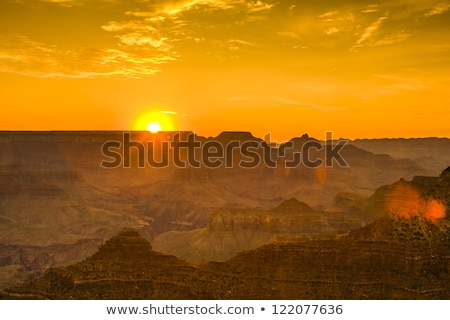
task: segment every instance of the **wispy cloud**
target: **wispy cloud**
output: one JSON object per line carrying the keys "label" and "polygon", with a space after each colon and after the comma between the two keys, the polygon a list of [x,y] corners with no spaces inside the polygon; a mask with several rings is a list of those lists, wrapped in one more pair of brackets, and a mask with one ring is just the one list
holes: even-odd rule
{"label": "wispy cloud", "polygon": [[158,2],[154,3],[149,0],[150,9],[149,13],[152,15],[161,15],[176,16],[195,9],[206,11],[217,10],[229,10],[238,7],[248,13],[265,11],[271,9],[274,5],[261,0],[248,2],[244,0],[174,0],[176,1]]}
{"label": "wispy cloud", "polygon": [[[36,0],[39,2],[45,3],[49,3],[63,6],[68,7],[76,6],[85,5],[95,2],[111,3],[115,3],[119,0]],[[15,2],[21,3],[23,2],[19,0]]]}
{"label": "wispy cloud", "polygon": [[376,46],[389,45],[402,42],[406,40],[412,36],[413,35],[412,33],[401,30],[388,35],[381,39],[374,42],[373,46]]}
{"label": "wispy cloud", "polygon": [[164,110],[162,111],[160,111],[160,113],[170,115],[175,115],[178,113],[174,111]]}
{"label": "wispy cloud", "polygon": [[74,4],[75,0],[41,0],[41,2],[53,3],[58,4],[64,6],[70,7]]}
{"label": "wispy cloud", "polygon": [[155,31],[155,28],[147,23],[140,21],[134,20],[136,21],[129,21],[121,22],[111,21],[106,24],[101,26],[102,29],[109,32],[117,32],[130,31],[128,30],[135,31]]}
{"label": "wispy cloud", "polygon": [[[252,1],[240,0],[176,0],[172,1],[159,1],[155,2],[151,1],[143,1],[149,3],[149,11],[129,11],[128,14],[136,16],[165,16],[163,15],[172,16],[177,16],[190,11],[197,10],[207,12],[215,10],[228,10],[237,9],[244,13],[250,14],[264,12],[269,10],[275,6],[275,4],[267,2],[263,0]],[[70,0],[61,0],[65,2]]]}
{"label": "wispy cloud", "polygon": [[317,16],[319,18],[329,18],[329,17],[337,15],[340,12],[338,11],[330,11],[326,12],[322,14]]}
{"label": "wispy cloud", "polygon": [[[4,70],[9,60],[9,70],[22,69],[33,56],[42,57],[42,61],[36,60],[37,65],[42,66],[49,60],[54,74],[74,74],[74,64],[67,61],[64,52],[70,57],[80,56],[89,50],[94,54],[87,64],[81,63],[79,69],[95,70],[92,74],[107,74],[106,67],[112,68],[111,74],[126,74],[125,69],[130,70],[129,75],[150,74],[145,68],[157,73],[165,62],[179,60],[184,55],[194,60],[194,54],[202,52],[210,58],[222,61],[229,59],[246,59],[257,50],[260,55],[275,56],[279,51],[308,47],[312,50],[304,50],[305,56],[314,50],[326,48],[328,52],[346,54],[371,47],[392,45],[407,40],[412,43],[415,39],[413,32],[428,32],[422,26],[431,20],[424,18],[446,13],[450,8],[450,1],[428,0],[418,0],[413,3],[407,0],[384,1],[371,4],[355,2],[344,5],[337,3],[330,4],[325,11],[323,6],[293,5],[277,0],[137,0],[129,2],[120,0],[98,0],[105,3],[109,2],[118,4],[110,10],[111,18],[103,21],[96,26],[101,28],[105,45],[103,49],[75,48],[64,49],[45,44],[24,46],[22,42],[8,49],[5,44],[0,42],[0,62]],[[91,4],[97,0],[28,0],[41,4],[47,2],[45,6]],[[120,71],[117,64],[119,60],[127,67]],[[76,27],[66,26],[74,34]],[[83,14],[82,10],[77,9],[75,14]],[[116,58],[102,59],[112,55]]]}
{"label": "wispy cloud", "polygon": [[149,46],[160,49],[164,51],[170,50],[170,46],[166,42],[167,38],[163,37],[159,39],[143,35],[139,33],[135,32],[136,33],[128,33],[123,35],[119,35],[120,43],[129,46]]}
{"label": "wispy cloud", "polygon": [[[36,41],[19,35],[0,38],[0,71],[38,77],[86,78],[115,76],[138,77],[149,75],[159,72],[163,64],[176,60],[180,57],[175,47],[178,41],[190,39],[196,43],[206,43],[205,34],[195,34],[191,29],[189,35],[185,27],[189,20],[193,18],[190,14],[227,11],[231,10],[237,15],[257,16],[270,10],[275,4],[260,0],[256,1],[234,0],[190,0],[156,1],[141,0],[135,2],[135,9],[124,10],[125,17],[122,21],[118,20],[112,20],[103,24],[100,28],[117,39],[116,45],[100,48],[78,47],[72,48],[65,48]],[[70,7],[91,4],[95,2],[112,3],[121,3],[117,0],[32,0],[37,3]],[[226,45],[234,47],[255,47],[259,45],[250,40],[234,38],[223,40]],[[216,43],[220,40],[213,40],[208,43]]]}
{"label": "wispy cloud", "polygon": [[270,4],[263,1],[257,0],[259,1],[252,2],[248,2],[246,3],[248,10],[248,12],[257,12],[266,11],[270,9],[274,6],[274,4]]}
{"label": "wispy cloud", "polygon": [[328,35],[331,35],[336,33],[340,31],[340,29],[336,27],[332,27],[328,29],[324,32]]}
{"label": "wispy cloud", "polygon": [[191,0],[187,1],[176,1],[171,3],[165,4],[162,5],[160,13],[162,13],[170,15],[175,15],[185,11],[191,10],[191,8],[197,5],[208,3],[213,1],[203,0]]}
{"label": "wispy cloud", "polygon": [[400,94],[404,91],[417,91],[424,90],[428,88],[432,85],[432,81],[425,78],[420,78],[422,79],[411,77],[386,74],[374,74],[373,77],[387,81],[385,82],[379,90],[380,93],[385,94]]}
{"label": "wispy cloud", "polygon": [[259,46],[259,45],[253,42],[241,40],[239,39],[230,39],[229,42],[231,43],[243,45],[252,47],[256,47]]}
{"label": "wispy cloud", "polygon": [[426,17],[430,17],[435,15],[439,15],[442,14],[447,11],[450,10],[450,2],[448,1],[444,1],[439,3],[430,10],[427,12],[425,14]]}
{"label": "wispy cloud", "polygon": [[368,9],[361,11],[361,13],[366,13],[364,14],[369,13],[374,13],[379,11],[380,10],[372,9]]}
{"label": "wispy cloud", "polygon": [[269,98],[276,103],[280,103],[284,105],[297,106],[306,109],[316,110],[328,112],[340,111],[346,108],[343,107],[326,105],[325,105],[314,103],[305,102],[299,101],[293,99],[273,96]]}
{"label": "wispy cloud", "polygon": [[44,78],[91,78],[100,77],[121,76],[138,78],[144,75],[150,75],[160,71],[160,65],[166,63],[175,59],[175,57],[156,51],[133,52],[132,50],[106,49],[81,48],[68,50],[60,48],[56,46],[46,46],[45,44],[33,41],[23,36],[14,36],[1,39],[0,52],[0,72],[14,73],[28,76]]}
{"label": "wispy cloud", "polygon": [[[197,44],[204,45],[209,44],[208,51],[216,57],[215,51],[224,49],[236,51],[243,47],[259,47],[260,45],[250,39],[236,38],[242,35],[229,32],[229,36],[225,37],[225,33],[209,32],[209,30],[217,30],[218,26],[213,18],[203,21],[206,14],[211,17],[217,16],[217,22],[227,24],[227,29],[230,30],[230,21],[237,21],[231,26],[241,26],[252,21],[260,19],[260,15],[270,10],[275,4],[264,1],[228,0],[177,0],[173,1],[142,1],[147,7],[125,11],[126,16],[130,18],[119,21],[111,21],[103,25],[102,29],[108,32],[115,33],[115,37],[119,40],[118,46],[149,46],[160,50],[166,53],[177,51],[177,44],[184,41],[192,41]],[[233,18],[224,22],[222,19],[225,14]]]}
{"label": "wispy cloud", "polygon": [[389,12],[388,11],[385,15],[379,18],[364,30],[364,31],[360,36],[354,45],[350,50],[350,51],[354,51],[358,48],[362,47],[364,43],[376,33],[381,26],[384,21],[388,18],[389,14]]}
{"label": "wispy cloud", "polygon": [[379,12],[379,5],[377,4],[371,4],[373,5],[369,5],[363,8],[364,9],[360,12],[363,13],[372,13]]}

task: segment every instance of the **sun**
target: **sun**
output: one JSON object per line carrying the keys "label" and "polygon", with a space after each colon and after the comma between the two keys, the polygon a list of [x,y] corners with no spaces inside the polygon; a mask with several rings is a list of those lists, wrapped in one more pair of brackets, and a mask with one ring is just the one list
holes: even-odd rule
{"label": "sun", "polygon": [[174,131],[176,128],[177,118],[175,112],[164,111],[154,110],[146,110],[139,115],[136,119],[134,125],[134,129],[140,131],[148,131],[152,133],[156,133],[162,131]]}
{"label": "sun", "polygon": [[152,122],[148,124],[146,129],[152,133],[156,133],[162,130],[162,129],[161,125],[157,122]]}

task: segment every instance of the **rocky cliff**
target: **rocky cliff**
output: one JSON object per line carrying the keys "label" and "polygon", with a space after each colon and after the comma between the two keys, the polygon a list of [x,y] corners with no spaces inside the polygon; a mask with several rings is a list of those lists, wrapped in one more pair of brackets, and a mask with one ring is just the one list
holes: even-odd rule
{"label": "rocky cliff", "polygon": [[204,263],[210,261],[224,261],[244,250],[254,249],[271,242],[281,242],[330,236],[358,228],[375,220],[371,215],[359,212],[327,212],[314,210],[306,204],[293,198],[283,202],[279,205],[269,210],[237,208],[222,208],[214,210],[211,214],[207,228],[189,231],[173,231],[159,235],[152,242],[155,249],[166,254],[170,254],[194,263]]}
{"label": "rocky cliff", "polygon": [[[245,250],[229,260],[222,262],[212,262],[196,266],[172,256],[155,252],[150,244],[135,231],[127,230],[109,240],[91,257],[71,266],[49,269],[42,277],[20,286],[13,287],[0,293],[3,298],[108,299],[331,299],[450,299],[450,219],[448,219],[449,176],[447,168],[437,179],[421,177],[409,181],[401,180],[392,185],[381,187],[368,199],[363,201],[362,210],[378,211],[379,218],[372,223],[322,240],[297,241],[272,243],[253,250]],[[214,233],[235,230],[235,234],[245,234],[244,230],[259,229],[268,232],[281,226],[272,226],[266,222],[286,214],[301,216],[318,213],[294,198],[271,210],[256,210],[250,215],[239,212],[231,212],[236,220],[221,213],[212,217],[211,227]],[[438,209],[428,206],[435,201],[439,204]],[[205,244],[204,238],[199,237],[199,243]]]}
{"label": "rocky cliff", "polygon": [[[92,253],[96,246],[124,228],[136,228],[150,240],[162,234],[167,244],[180,243],[173,250],[186,246],[187,235],[192,241],[191,255],[201,257],[200,261],[228,259],[240,250],[255,248],[291,230],[303,235],[300,221],[308,232],[343,231],[366,224],[364,219],[358,223],[344,216],[343,221],[329,220],[324,214],[319,220],[316,214],[328,208],[337,192],[357,193],[367,198],[379,185],[389,184],[403,177],[409,179],[418,174],[424,175],[430,170],[412,160],[380,155],[349,145],[341,151],[350,168],[341,167],[308,169],[303,166],[287,169],[281,164],[275,169],[261,165],[254,169],[233,168],[201,169],[168,167],[163,169],[131,167],[110,169],[100,168],[100,162],[105,159],[101,151],[105,141],[122,141],[124,132],[0,132],[0,245],[10,248],[0,251],[1,288],[19,279],[28,279],[42,273],[46,268],[64,265],[80,258],[79,252]],[[318,212],[286,219],[291,225],[270,209],[291,198],[302,199]],[[262,141],[248,133],[225,133],[215,138],[198,138],[201,143],[214,140],[224,144],[233,141]],[[131,139],[144,142],[170,139],[172,133],[132,132]],[[316,140],[306,136],[292,139],[295,148],[289,152],[300,151],[305,143]],[[238,210],[254,208],[254,217],[244,220]],[[88,241],[90,248],[81,250],[75,249],[81,241]],[[238,162],[243,158],[237,154],[233,161]],[[216,253],[205,258],[204,251]],[[253,222],[262,226],[261,231],[255,228]],[[270,217],[269,221],[264,221],[263,215]],[[72,251],[73,257],[64,253]],[[20,255],[23,263],[16,259]],[[270,153],[277,154],[273,148]],[[258,214],[262,210],[264,215]]]}
{"label": "rocky cliff", "polygon": [[[105,243],[96,254],[72,266],[50,269],[44,276],[29,283],[3,291],[0,296],[5,299],[25,298],[52,299],[282,299],[450,299],[450,253],[449,238],[444,236],[430,248],[427,241],[417,239],[414,243],[373,239],[367,229],[359,232],[369,239],[354,235],[332,240],[319,240],[267,245],[258,249],[241,253],[229,261],[210,263],[196,267],[173,257],[154,252],[148,242],[132,230],[125,231]],[[438,227],[448,233],[449,224]]]}

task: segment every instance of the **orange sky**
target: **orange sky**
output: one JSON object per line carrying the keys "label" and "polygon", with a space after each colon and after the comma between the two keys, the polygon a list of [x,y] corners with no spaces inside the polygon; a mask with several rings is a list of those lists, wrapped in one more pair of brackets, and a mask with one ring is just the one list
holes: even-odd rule
{"label": "orange sky", "polygon": [[139,118],[149,113],[166,121],[163,129],[193,130],[202,135],[212,136],[226,130],[246,130],[260,137],[269,131],[277,142],[307,133],[318,138],[325,138],[325,131],[333,131],[335,137],[357,138],[366,137],[450,137],[449,113],[450,109],[450,1],[434,0],[351,1],[333,0],[320,1],[172,0],[3,0],[0,5],[0,38],[1,130],[134,130]]}

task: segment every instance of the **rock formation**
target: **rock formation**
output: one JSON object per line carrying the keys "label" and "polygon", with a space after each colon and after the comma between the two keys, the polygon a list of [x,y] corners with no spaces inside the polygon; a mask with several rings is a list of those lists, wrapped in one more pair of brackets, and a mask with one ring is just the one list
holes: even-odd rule
{"label": "rock formation", "polygon": [[[149,240],[163,236],[168,244],[187,240],[183,232],[191,232],[193,240],[203,241],[208,234],[218,254],[199,261],[228,259],[240,250],[255,248],[270,241],[286,238],[283,233],[290,228],[303,235],[298,223],[290,226],[271,209],[288,199],[295,198],[309,204],[316,212],[303,214],[304,219],[328,210],[336,193],[352,193],[367,197],[380,185],[390,184],[400,178],[411,179],[414,175],[428,175],[430,165],[433,170],[442,162],[431,160],[422,163],[409,159],[397,159],[391,156],[375,154],[352,145],[347,146],[341,151],[350,168],[335,167],[310,169],[302,167],[287,169],[280,165],[276,168],[267,168],[262,165],[254,169],[233,168],[201,169],[167,167],[163,169],[147,168],[126,168],[106,169],[99,167],[103,157],[101,150],[104,142],[123,140],[123,132],[0,132],[0,280],[0,289],[22,280],[32,279],[51,267],[66,265],[87,256],[96,250],[97,246],[124,228],[135,228]],[[309,231],[319,230],[324,233],[343,231],[366,224],[366,217],[372,214],[358,203],[357,210],[350,208],[352,218],[344,217],[342,221],[328,219],[326,213],[316,225],[316,229],[307,227]],[[224,143],[233,140],[263,141],[247,133],[228,133],[215,138],[197,137],[201,143],[214,140]],[[172,133],[131,132],[132,139],[142,142],[169,139]],[[432,141],[434,157],[441,153],[444,160],[446,140]],[[308,141],[317,141],[306,135],[292,139],[297,152]],[[252,208],[256,214],[246,222],[237,212]],[[258,231],[249,223],[253,220],[266,228]],[[260,210],[271,217],[269,222],[264,222]],[[227,222],[227,227],[221,231],[219,221]],[[210,225],[219,229],[209,232]],[[230,237],[232,230],[240,230]],[[198,256],[205,256],[198,249]],[[186,138],[187,131],[180,134]],[[228,256],[219,256],[226,251]],[[344,211],[345,204],[338,211]],[[242,159],[237,155],[235,161]],[[353,218],[360,219],[359,224]],[[297,222],[302,220],[291,218]]]}
{"label": "rock formation", "polygon": [[[383,221],[376,222],[350,235],[331,240],[317,240],[267,245],[255,250],[242,252],[227,262],[213,262],[195,267],[172,256],[163,255],[153,251],[150,244],[135,231],[127,230],[106,242],[95,255],[75,265],[47,270],[44,276],[29,283],[3,291],[0,296],[5,299],[33,298],[42,299],[331,299],[450,299],[450,263],[449,222],[443,219],[436,228],[428,226],[433,233],[444,230],[446,235],[436,235],[432,247],[429,239],[415,238],[414,242],[405,241],[401,238],[392,239],[388,236],[394,229],[385,227]],[[416,228],[406,229],[407,237],[414,236]],[[423,224],[433,224],[424,219]],[[375,234],[372,229],[379,229]]]}

